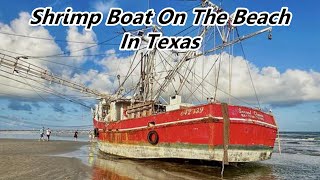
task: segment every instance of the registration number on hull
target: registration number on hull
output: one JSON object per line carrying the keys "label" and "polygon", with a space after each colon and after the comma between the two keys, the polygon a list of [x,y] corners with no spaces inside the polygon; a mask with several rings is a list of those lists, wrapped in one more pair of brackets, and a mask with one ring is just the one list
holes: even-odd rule
{"label": "registration number on hull", "polygon": [[204,108],[205,107],[197,107],[199,108],[187,109],[183,110],[180,114],[182,116],[190,115],[195,114],[199,114],[203,112]]}

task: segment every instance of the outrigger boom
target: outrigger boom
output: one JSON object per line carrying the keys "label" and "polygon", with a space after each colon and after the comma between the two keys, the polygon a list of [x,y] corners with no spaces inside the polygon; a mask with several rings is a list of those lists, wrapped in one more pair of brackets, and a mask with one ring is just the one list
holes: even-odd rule
{"label": "outrigger boom", "polygon": [[[235,44],[240,43],[240,42],[255,36],[263,33],[267,32],[271,33],[272,29],[272,27],[268,27],[268,28],[263,29],[247,35],[245,35],[229,42],[226,42],[214,48],[203,53],[200,53],[195,55],[191,58],[187,59],[187,61],[191,59],[196,58],[200,56],[201,56],[214,52],[224,48]],[[271,37],[269,33],[268,39],[271,39]]]}

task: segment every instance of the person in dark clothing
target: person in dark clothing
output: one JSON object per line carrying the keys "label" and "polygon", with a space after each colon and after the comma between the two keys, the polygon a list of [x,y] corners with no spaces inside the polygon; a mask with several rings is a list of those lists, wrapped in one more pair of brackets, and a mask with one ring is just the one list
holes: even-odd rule
{"label": "person in dark clothing", "polygon": [[74,134],[74,141],[77,141],[78,135],[78,131],[76,130]]}
{"label": "person in dark clothing", "polygon": [[50,139],[51,131],[48,127],[47,131],[46,129],[47,141],[51,140]]}

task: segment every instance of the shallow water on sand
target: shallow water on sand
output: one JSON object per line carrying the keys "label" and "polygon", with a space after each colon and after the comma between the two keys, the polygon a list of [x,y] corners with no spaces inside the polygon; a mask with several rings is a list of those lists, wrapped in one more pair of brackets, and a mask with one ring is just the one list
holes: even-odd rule
{"label": "shallow water on sand", "polygon": [[[99,152],[95,142],[92,144],[81,148],[79,151],[75,152],[82,161],[93,168],[92,179],[221,179],[221,165],[216,163],[196,161],[184,160],[136,160],[117,157]],[[320,133],[282,133],[281,143],[282,153],[279,153],[277,143],[271,159],[266,161],[251,163],[238,164],[237,166],[226,166],[223,178],[226,179],[287,179],[320,179]]]}

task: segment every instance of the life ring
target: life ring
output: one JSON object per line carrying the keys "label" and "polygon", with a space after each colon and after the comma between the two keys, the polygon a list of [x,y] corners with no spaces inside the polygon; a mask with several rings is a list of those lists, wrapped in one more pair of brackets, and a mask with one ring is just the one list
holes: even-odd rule
{"label": "life ring", "polygon": [[147,136],[147,139],[150,144],[155,145],[157,144],[159,140],[159,136],[157,132],[153,130],[154,131],[150,131]]}

